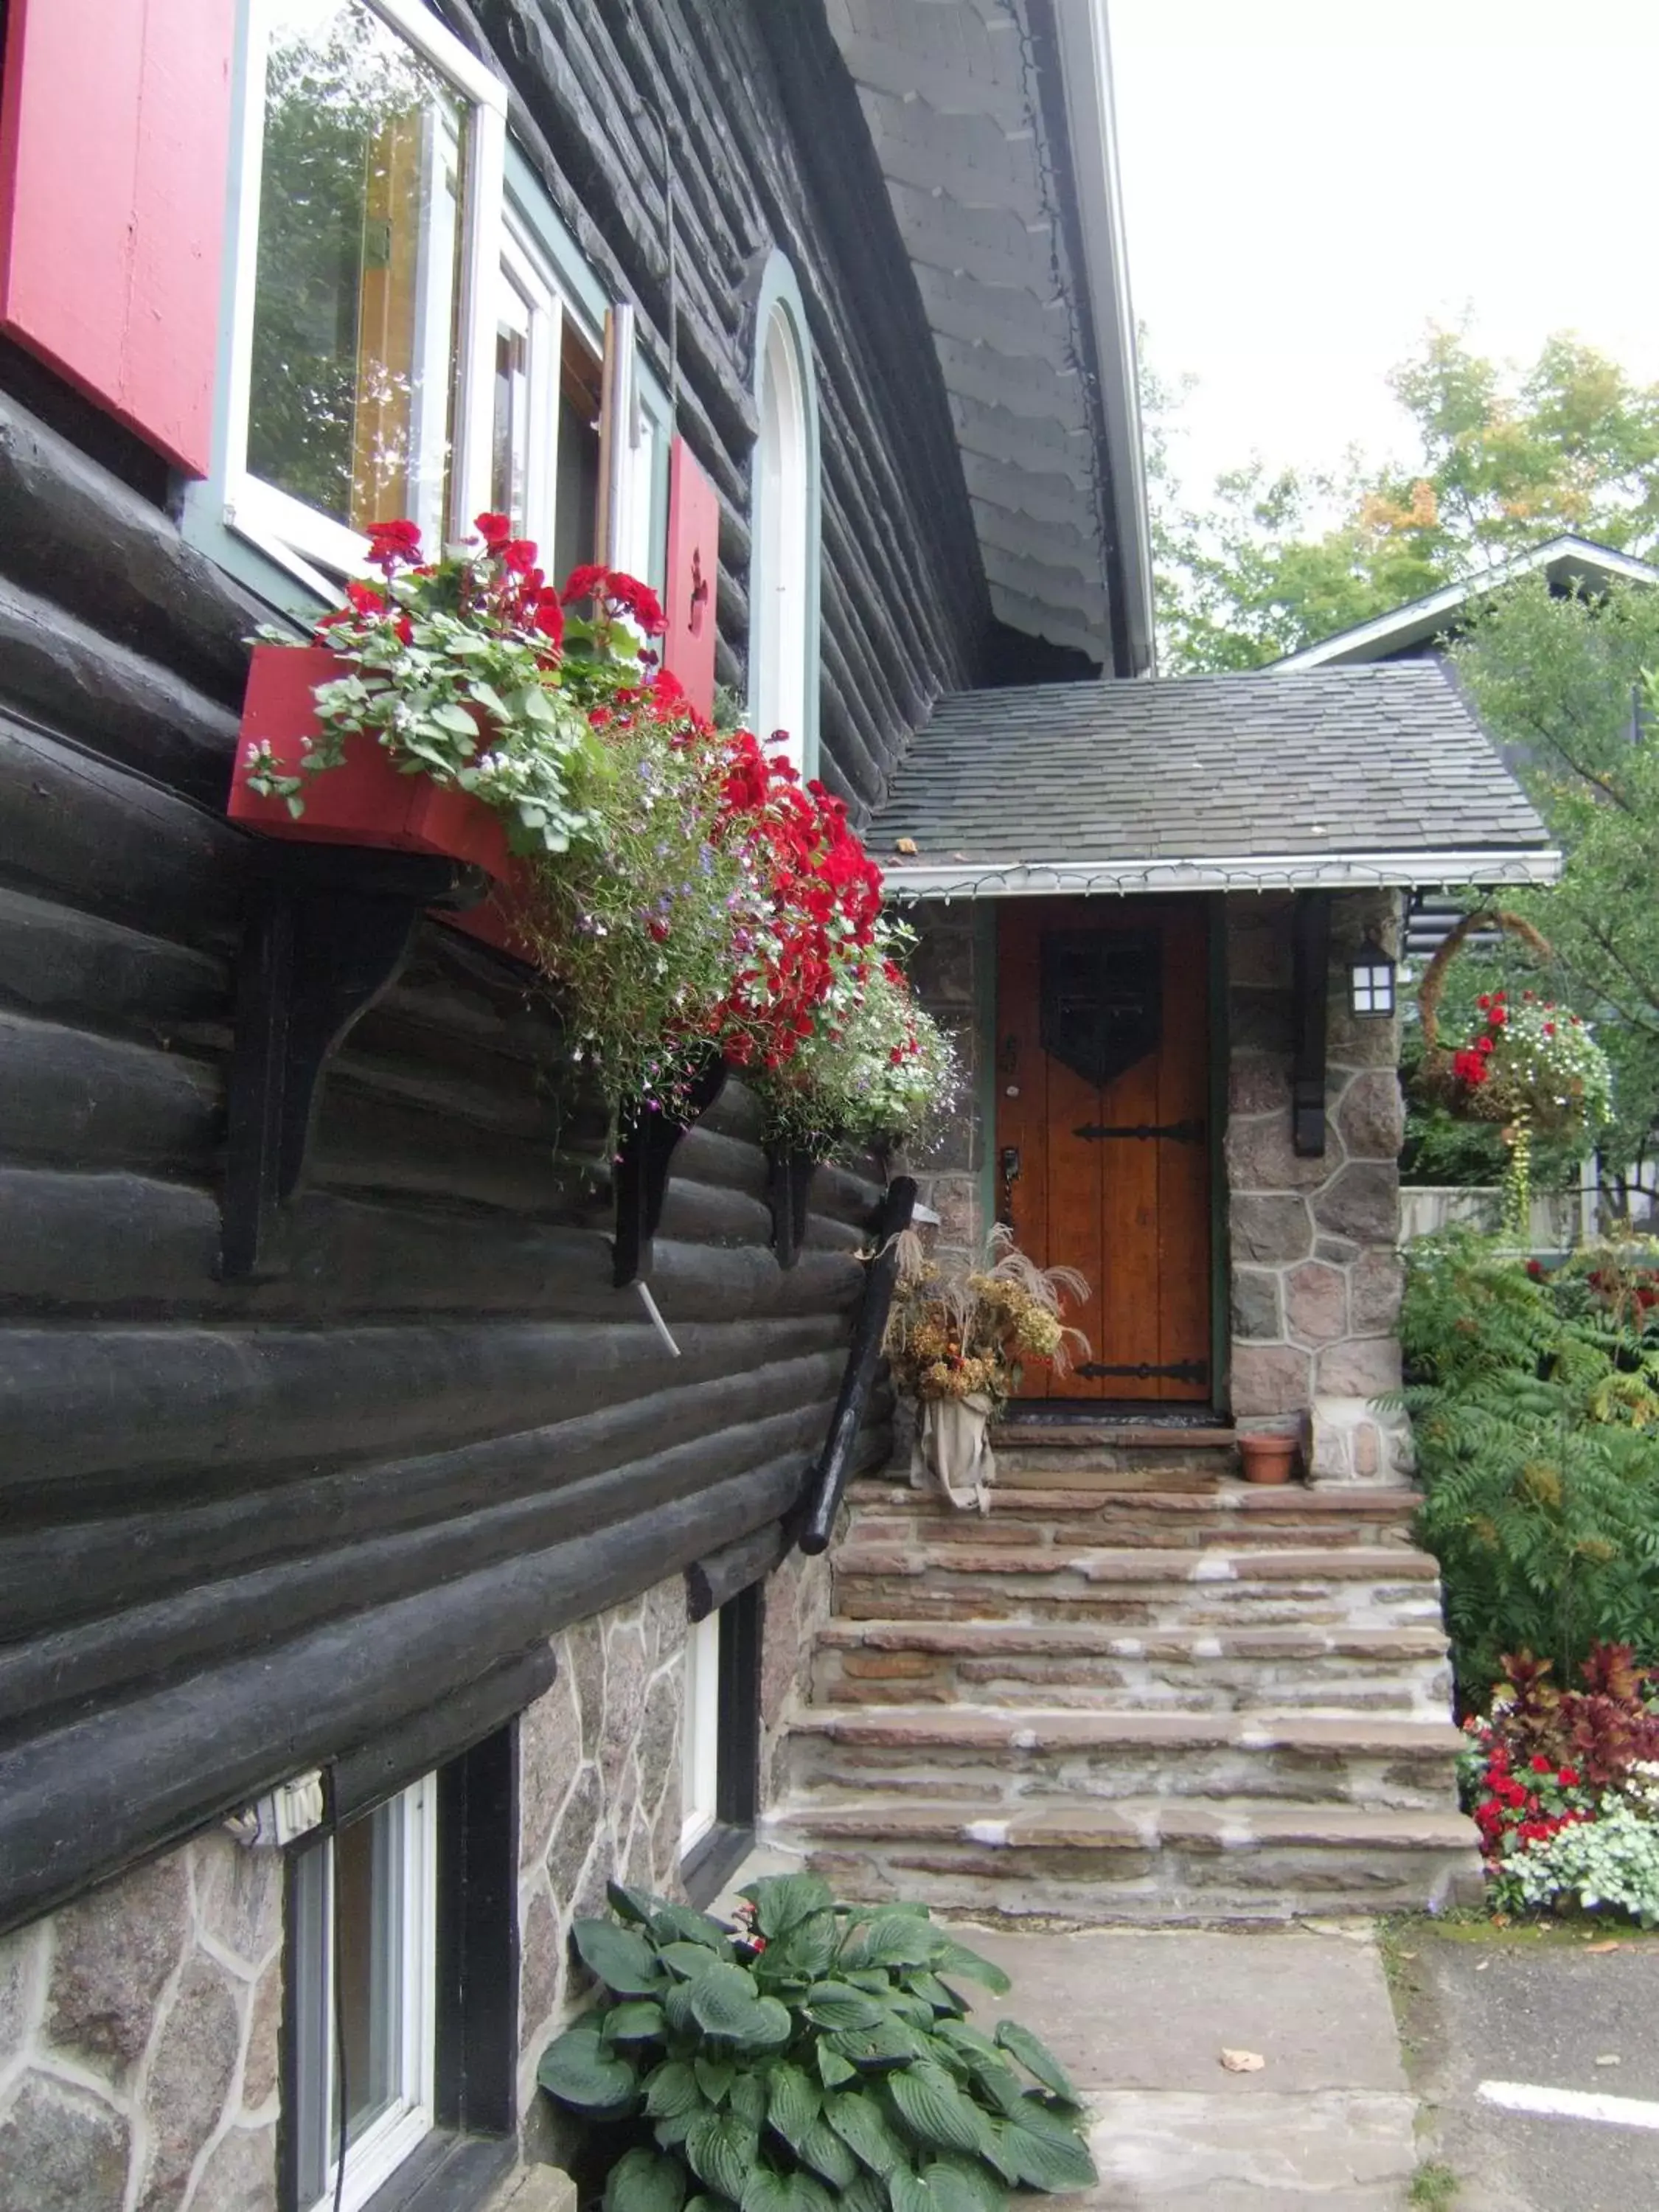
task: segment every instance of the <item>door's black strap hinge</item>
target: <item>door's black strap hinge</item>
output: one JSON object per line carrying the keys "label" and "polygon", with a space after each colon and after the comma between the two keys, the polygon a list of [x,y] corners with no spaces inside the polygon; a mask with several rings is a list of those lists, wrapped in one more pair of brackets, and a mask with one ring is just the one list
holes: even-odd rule
{"label": "door's black strap hinge", "polygon": [[1082,1139],[1167,1139],[1182,1143],[1201,1143],[1206,1132],[1204,1121],[1188,1119],[1164,1124],[1103,1125],[1088,1123],[1076,1127],[1072,1133]]}
{"label": "door's black strap hinge", "polygon": [[1208,1382],[1207,1362],[1190,1360],[1160,1365],[1146,1363],[1136,1364],[1108,1364],[1092,1361],[1075,1364],[1072,1371],[1079,1377],[1092,1379],[1125,1377],[1144,1380],[1167,1379],[1199,1385]]}

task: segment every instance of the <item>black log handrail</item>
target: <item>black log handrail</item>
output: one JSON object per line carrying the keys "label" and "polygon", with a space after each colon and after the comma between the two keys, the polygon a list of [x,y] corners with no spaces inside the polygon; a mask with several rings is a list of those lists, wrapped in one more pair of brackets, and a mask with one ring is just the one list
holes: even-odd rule
{"label": "black log handrail", "polygon": [[840,1390],[823,1449],[809,1472],[796,1541],[802,1553],[817,1556],[828,1548],[876,1373],[898,1270],[897,1236],[909,1226],[918,1193],[915,1179],[899,1176],[888,1185],[876,1227],[876,1250],[867,1264],[866,1279]]}

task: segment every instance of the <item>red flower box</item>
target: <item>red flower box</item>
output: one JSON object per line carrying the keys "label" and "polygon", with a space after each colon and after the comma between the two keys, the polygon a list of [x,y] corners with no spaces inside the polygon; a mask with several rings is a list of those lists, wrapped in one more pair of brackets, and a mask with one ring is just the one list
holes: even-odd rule
{"label": "red flower box", "polygon": [[307,740],[320,734],[313,696],[315,688],[347,672],[343,658],[325,647],[257,646],[253,648],[228,811],[231,819],[268,836],[314,842],[337,843],[438,854],[483,867],[497,878],[507,873],[509,857],[504,826],[495,812],[471,796],[422,774],[401,774],[387,751],[369,736],[349,739],[343,765],[305,778],[302,814],[295,818],[283,799],[254,793],[245,781],[248,753],[252,744],[267,744],[282,773],[298,774]]}

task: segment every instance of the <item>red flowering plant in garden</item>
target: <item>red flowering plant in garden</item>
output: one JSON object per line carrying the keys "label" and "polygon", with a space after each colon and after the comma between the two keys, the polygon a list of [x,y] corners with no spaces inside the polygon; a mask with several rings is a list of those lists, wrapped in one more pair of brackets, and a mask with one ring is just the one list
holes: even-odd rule
{"label": "red flowering plant in garden", "polygon": [[[1613,1902],[1646,1917],[1659,1904],[1659,1711],[1653,1704],[1659,1687],[1625,1644],[1595,1644],[1581,1668],[1582,1689],[1560,1689],[1553,1680],[1552,1664],[1524,1653],[1504,1660],[1504,1676],[1488,1717],[1464,1722],[1468,1745],[1459,1763],[1465,1802],[1475,1821],[1495,1905],[1519,1911],[1575,1896],[1582,1903]],[[1600,1831],[1563,1840],[1569,1830]]]}
{"label": "red flowering plant in garden", "polygon": [[[557,984],[576,1055],[592,1066],[609,1098],[673,1111],[712,1051],[763,1077],[779,1078],[808,1047],[840,1049],[868,1005],[904,1011],[896,1056],[948,1075],[947,1048],[883,953],[880,873],[848,824],[843,804],[741,732],[720,732],[692,708],[653,648],[666,625],[655,592],[636,578],[596,564],[579,568],[556,589],[504,515],[482,514],[468,543],[425,561],[414,524],[390,521],[370,531],[370,557],[381,579],[348,584],[345,605],[320,618],[314,636],[341,658],[341,674],[314,694],[320,733],[293,775],[254,749],[241,767],[250,786],[303,811],[307,780],[338,763],[353,738],[379,743],[403,771],[449,781],[501,813],[525,867],[513,894],[514,924]],[[804,1087],[830,1079],[833,1060],[819,1056]]]}

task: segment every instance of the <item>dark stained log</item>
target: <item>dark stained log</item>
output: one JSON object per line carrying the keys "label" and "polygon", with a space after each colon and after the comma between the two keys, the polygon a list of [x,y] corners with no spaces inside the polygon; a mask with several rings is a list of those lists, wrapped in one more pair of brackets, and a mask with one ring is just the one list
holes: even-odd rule
{"label": "dark stained log", "polygon": [[228,788],[237,735],[237,718],[133,649],[104,637],[50,603],[0,578],[0,665],[5,668],[5,697],[13,707],[39,717],[105,757],[150,775],[206,805],[222,805]]}
{"label": "dark stained log", "polygon": [[84,1327],[70,1341],[59,1329],[0,1328],[0,1492],[15,1504],[75,1480],[77,1498],[89,1502],[98,1475],[124,1485],[198,1470],[226,1485],[256,1469],[299,1468],[325,1455],[340,1464],[474,1442],[752,1364],[801,1346],[796,1329],[819,1330],[821,1342],[845,1336],[839,1317],[677,1323],[681,1360],[673,1362],[639,1310],[634,1320],[609,1324],[497,1319],[472,1323],[316,1328]]}
{"label": "dark stained log", "polygon": [[108,1513],[29,1529],[9,1521],[0,1540],[0,1635],[6,1638],[155,1600],[201,1582],[249,1571],[295,1551],[296,1529],[316,1528],[337,1545],[430,1525],[477,1504],[550,1495],[618,1465],[647,1459],[663,1444],[690,1445],[833,1396],[845,1364],[840,1331],[814,1323],[770,1338],[775,1358],[571,1419],[437,1455],[303,1475],[275,1488],[229,1487],[224,1496],[134,1510],[131,1487],[117,1495]]}
{"label": "dark stained log", "polygon": [[550,1645],[542,1644],[503,1661],[394,1730],[378,1735],[373,1742],[347,1752],[332,1767],[332,1802],[337,1815],[343,1820],[371,1808],[488,1736],[551,1687],[557,1674],[556,1660]]}
{"label": "dark stained log", "polygon": [[695,1562],[686,1570],[687,1613],[691,1622],[700,1622],[769,1572],[779,1564],[788,1550],[787,1535],[782,1522],[769,1525]]}
{"label": "dark stained log", "polygon": [[823,1449],[810,1473],[801,1504],[797,1542],[804,1553],[819,1555],[828,1547],[868,1409],[898,1268],[897,1237],[909,1224],[918,1190],[914,1179],[898,1176],[890,1187],[876,1234],[876,1249],[869,1263],[864,1297],[856,1322],[842,1388]]}
{"label": "dark stained log", "polygon": [[0,1153],[15,1160],[100,1167],[127,1165],[143,1170],[204,1170],[217,1137],[220,1115],[219,1084],[213,1071],[185,1056],[58,1025],[0,1014]]}
{"label": "dark stained log", "polygon": [[670,1509],[734,1470],[786,1462],[798,1472],[823,1428],[828,1398],[617,1466],[585,1481],[485,1504],[430,1524],[344,1544],[172,1592],[167,1598],[74,1625],[0,1651],[0,1736],[69,1714],[94,1697],[239,1654],[258,1632],[249,1625],[279,1620],[289,1633],[423,1589],[434,1590],[455,1577],[558,1540],[571,1543],[636,1511]]}
{"label": "dark stained log", "polygon": [[0,888],[0,1000],[36,1018],[77,1018],[88,1026],[149,1031],[161,1037],[226,1016],[229,988],[227,963],[42,899]]}
{"label": "dark stained log", "polygon": [[42,896],[58,892],[70,904],[189,945],[228,950],[240,922],[240,870],[246,842],[219,817],[16,720],[0,707],[0,879]]}
{"label": "dark stained log", "polygon": [[740,1474],[678,1503],[615,1523],[600,1533],[495,1563],[434,1589],[367,1612],[102,1711],[0,1757],[0,1928],[12,1927],[191,1832],[289,1777],[398,1727],[489,1666],[684,1569],[696,1556],[779,1517],[799,1479],[796,1460]]}
{"label": "dark stained log", "polygon": [[124,645],[147,654],[230,709],[240,708],[248,654],[245,641],[266,612],[225,572],[184,540],[171,520],[0,392],[0,572],[57,603]]}

